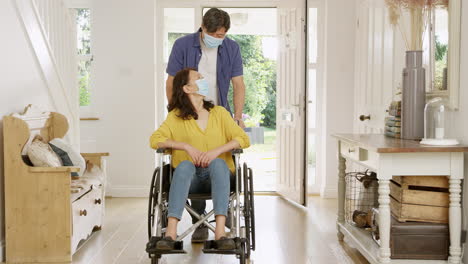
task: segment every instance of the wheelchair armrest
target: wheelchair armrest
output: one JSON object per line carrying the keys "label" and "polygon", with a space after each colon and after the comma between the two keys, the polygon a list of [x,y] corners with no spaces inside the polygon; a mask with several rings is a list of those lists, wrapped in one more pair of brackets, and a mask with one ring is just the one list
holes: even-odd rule
{"label": "wheelchair armrest", "polygon": [[[230,152],[233,154],[241,154],[243,153],[243,149],[235,149]],[[159,148],[155,151],[158,153],[165,153],[166,150],[171,150],[168,148]]]}

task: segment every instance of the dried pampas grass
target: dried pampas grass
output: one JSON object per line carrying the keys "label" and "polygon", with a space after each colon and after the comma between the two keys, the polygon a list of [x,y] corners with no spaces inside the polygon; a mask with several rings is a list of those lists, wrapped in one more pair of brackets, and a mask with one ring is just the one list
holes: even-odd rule
{"label": "dried pampas grass", "polygon": [[[431,18],[432,10],[438,7],[448,8],[448,0],[384,0],[389,10],[389,20],[391,24],[398,27],[403,37],[407,50],[422,50],[424,37],[424,33]],[[404,19],[404,10],[409,13],[410,20],[409,35],[406,32],[407,27],[405,26]]]}

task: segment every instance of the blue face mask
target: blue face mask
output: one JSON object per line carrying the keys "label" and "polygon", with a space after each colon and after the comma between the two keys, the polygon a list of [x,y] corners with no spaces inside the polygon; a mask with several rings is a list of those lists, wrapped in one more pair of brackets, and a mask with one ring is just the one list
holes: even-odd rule
{"label": "blue face mask", "polygon": [[204,31],[204,36],[203,40],[205,44],[208,48],[215,48],[221,45],[224,39],[218,38],[213,37],[209,35],[205,32]]}
{"label": "blue face mask", "polygon": [[208,96],[209,92],[209,85],[207,80],[205,79],[198,79],[200,80],[196,80],[195,83],[197,86],[199,90],[195,93],[197,93],[203,96]]}

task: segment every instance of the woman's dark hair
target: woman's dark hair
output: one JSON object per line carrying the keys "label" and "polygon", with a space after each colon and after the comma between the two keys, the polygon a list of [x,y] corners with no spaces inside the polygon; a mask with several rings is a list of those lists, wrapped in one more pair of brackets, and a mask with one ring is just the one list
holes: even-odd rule
{"label": "woman's dark hair", "polygon": [[204,27],[207,29],[208,33],[212,33],[223,27],[226,29],[226,33],[230,28],[230,18],[227,12],[224,11],[217,8],[211,8],[204,14],[202,22]]}
{"label": "woman's dark hair", "polygon": [[[187,94],[184,92],[183,87],[189,83],[190,79],[190,71],[197,71],[192,68],[184,68],[184,69],[176,73],[173,82],[172,95],[171,100],[168,106],[168,111],[171,111],[175,109],[179,109],[178,117],[187,120],[191,118],[198,119],[198,115]],[[214,106],[213,102],[208,101],[204,100],[203,106],[206,110],[210,111]]]}

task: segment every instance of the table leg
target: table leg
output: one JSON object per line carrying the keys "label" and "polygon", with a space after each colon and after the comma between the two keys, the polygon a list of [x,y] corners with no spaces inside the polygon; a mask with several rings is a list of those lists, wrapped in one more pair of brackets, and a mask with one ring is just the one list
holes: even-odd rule
{"label": "table leg", "polygon": [[[346,163],[346,159],[344,158],[339,154],[338,175],[339,176],[338,181],[338,222],[343,223],[345,220],[345,190],[346,186],[345,185]],[[339,228],[338,226],[338,237],[339,241],[343,241],[344,237]]]}
{"label": "table leg", "polygon": [[462,253],[461,244],[461,206],[460,202],[461,202],[461,179],[449,179],[450,204],[449,207],[449,220],[450,240],[449,257],[448,262],[451,264],[457,264],[461,263],[461,251]]}
{"label": "table leg", "polygon": [[390,254],[391,256],[390,247],[390,227],[391,223],[390,212],[390,190],[389,186],[390,180],[388,179],[379,179],[379,190],[378,188],[379,196],[378,200],[379,204],[379,220],[380,242],[380,258],[379,263],[390,263]]}

